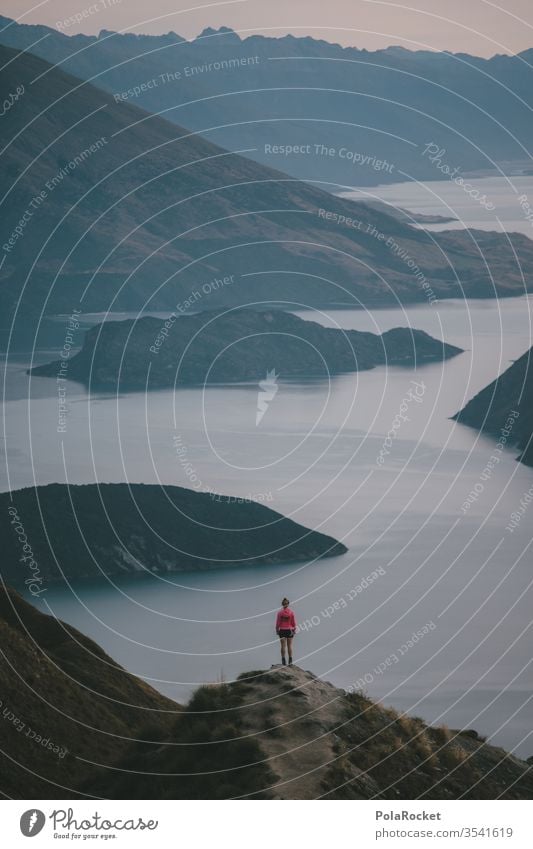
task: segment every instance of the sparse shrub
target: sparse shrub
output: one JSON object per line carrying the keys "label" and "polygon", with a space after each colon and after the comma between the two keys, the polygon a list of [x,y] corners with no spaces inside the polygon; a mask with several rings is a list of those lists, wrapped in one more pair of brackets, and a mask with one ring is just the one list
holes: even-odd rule
{"label": "sparse shrub", "polygon": [[[223,684],[205,685],[197,689],[186,707],[176,720],[168,743],[157,747],[146,744],[132,748],[123,766],[132,772],[118,772],[109,778],[112,786],[105,790],[111,798],[192,799],[225,799],[241,796],[268,797],[265,790],[276,778],[264,761],[264,755],[257,741],[243,733],[241,721],[242,694],[247,684]],[[154,757],[156,757],[158,775],[142,775],[153,771]]]}
{"label": "sparse shrub", "polygon": [[397,750],[401,749],[403,745],[403,741],[397,735],[393,735],[391,739],[391,747],[393,750]]}
{"label": "sparse shrub", "polygon": [[438,759],[434,753],[432,745],[428,735],[424,732],[414,739],[409,745],[412,745],[414,751],[424,762],[424,766],[429,767],[436,767],[438,764]]}
{"label": "sparse shrub", "polygon": [[447,769],[453,769],[468,759],[468,755],[466,751],[454,745],[448,745],[439,754],[440,763]]}
{"label": "sparse shrub", "polygon": [[450,740],[452,736],[451,732],[449,728],[446,724],[443,724],[438,726],[432,726],[431,731],[436,743],[440,746],[447,744]]}
{"label": "sparse shrub", "polygon": [[269,673],[265,673],[265,671],[259,670],[254,670],[247,672],[241,673],[236,680],[240,682],[244,682],[248,680],[259,679],[263,681],[268,680]]}
{"label": "sparse shrub", "polygon": [[408,737],[414,737],[424,731],[424,724],[417,718],[409,716],[405,714],[401,714],[397,720],[397,724]]}
{"label": "sparse shrub", "polygon": [[387,719],[392,722],[397,720],[399,715],[398,711],[391,707],[386,707],[383,711],[384,714]]}

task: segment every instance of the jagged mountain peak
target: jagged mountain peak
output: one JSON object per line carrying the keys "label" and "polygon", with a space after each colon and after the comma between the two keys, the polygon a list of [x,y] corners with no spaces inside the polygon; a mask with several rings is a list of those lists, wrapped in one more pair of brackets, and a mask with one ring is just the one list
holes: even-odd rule
{"label": "jagged mountain peak", "polygon": [[223,37],[225,42],[229,39],[234,40],[240,43],[242,38],[231,28],[222,25],[220,28],[216,29],[212,27],[207,27],[196,37],[196,41],[203,39],[211,38],[219,36]]}

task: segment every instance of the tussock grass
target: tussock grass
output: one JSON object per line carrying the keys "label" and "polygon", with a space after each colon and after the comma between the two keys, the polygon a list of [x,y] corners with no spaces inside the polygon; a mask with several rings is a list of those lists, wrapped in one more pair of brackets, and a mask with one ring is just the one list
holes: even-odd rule
{"label": "tussock grass", "polygon": [[[240,682],[203,685],[196,690],[162,745],[138,744],[121,767],[132,772],[118,772],[106,788],[106,794],[113,798],[228,799],[244,795],[267,799],[264,790],[275,778],[268,767],[262,763],[264,757],[258,743],[246,735],[242,726],[242,700],[248,686],[244,677]],[[163,775],[146,775],[150,772],[157,772]]]}

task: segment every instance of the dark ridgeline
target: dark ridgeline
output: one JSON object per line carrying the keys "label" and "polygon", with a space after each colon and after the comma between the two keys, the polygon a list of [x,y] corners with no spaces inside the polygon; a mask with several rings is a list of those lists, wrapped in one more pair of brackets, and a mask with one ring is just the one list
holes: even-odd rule
{"label": "dark ridgeline", "polygon": [[[150,317],[131,320],[106,322],[87,330],[82,350],[70,358],[65,374],[68,379],[79,381],[96,388],[149,389],[178,385],[228,383],[264,379],[268,370],[281,378],[310,377],[324,378],[341,373],[370,369],[378,365],[418,365],[445,360],[462,353],[462,349],[435,339],[423,331],[406,328],[394,328],[381,335],[365,332],[326,327],[281,311],[239,310],[219,313],[207,312],[164,320]],[[63,367],[60,360],[31,369],[32,375],[57,377]]]}
{"label": "dark ridgeline", "polygon": [[[310,37],[249,35],[243,38],[228,28],[206,29],[197,40],[188,41],[172,31],[160,36],[102,31],[99,36],[78,34],[72,39],[52,28],[13,22],[0,18],[2,43],[12,47],[28,49],[67,72],[93,83],[127,103],[132,103],[206,136],[208,140],[229,149],[247,149],[247,156],[300,178],[335,181],[344,186],[376,185],[405,179],[432,180],[446,177],[423,151],[431,141],[442,151],[441,165],[460,166],[462,173],[477,169],[495,170],[495,162],[522,160],[526,166],[531,137],[533,97],[533,50],[515,56],[497,55],[489,59],[465,54],[407,49],[395,46],[376,51],[347,47]],[[303,146],[304,151],[290,154],[270,152],[276,146]],[[338,152],[343,149],[360,154],[355,163]]]}
{"label": "dark ridgeline", "polygon": [[[52,484],[0,494],[0,536],[4,557],[2,576],[5,581],[18,587],[27,586],[36,577],[39,590],[49,582],[137,574],[166,573],[244,565],[253,566],[307,560],[344,554],[347,550],[343,544],[324,534],[308,529],[255,501],[191,490],[175,486],[117,483],[78,485]],[[29,551],[24,555],[19,538],[23,533],[27,536],[36,566],[31,564]]]}
{"label": "dark ridgeline", "polygon": [[454,420],[496,437],[502,437],[502,430],[507,431],[503,435],[506,443],[515,445],[522,451],[518,459],[527,465],[533,466],[533,368],[532,363],[533,347],[517,360],[495,380],[470,400],[463,409],[453,416]]}
{"label": "dark ridgeline", "polygon": [[[98,645],[61,620],[42,614],[10,588],[0,591],[2,721],[0,725],[0,791],[9,798],[212,799],[226,799],[242,796],[266,799],[344,798],[353,799],[479,798],[532,799],[533,780],[528,762],[489,744],[474,730],[454,731],[389,709],[357,692],[349,694],[297,667],[248,672],[232,683],[199,687],[184,708],[163,696],[114,662]],[[301,748],[305,742],[305,770]]]}
{"label": "dark ridgeline", "polygon": [[[468,232],[427,233],[372,204],[354,203],[280,173],[287,163],[275,157],[269,167],[223,149],[204,138],[138,108],[137,101],[117,102],[112,95],[70,76],[28,52],[17,56],[9,47],[0,47],[5,90],[14,92],[22,86],[25,92],[0,121],[0,142],[4,147],[0,191],[6,193],[5,212],[0,222],[0,243],[8,246],[1,271],[0,304],[7,327],[31,269],[31,284],[25,287],[18,309],[22,320],[16,324],[29,333],[42,309],[48,314],[115,310],[172,310],[199,289],[202,293],[202,309],[261,302],[360,307],[431,301],[451,297],[486,297],[523,293],[523,272],[533,267],[533,242],[524,236],[493,233],[476,233],[477,246]],[[202,287],[214,278],[233,278],[233,282],[205,293]]]}
{"label": "dark ridgeline", "polygon": [[243,673],[235,682],[198,689],[174,725],[172,740],[181,745],[134,746],[120,765],[123,771],[97,770],[82,787],[87,791],[98,791],[110,798],[227,798],[236,797],[278,799],[530,799],[533,792],[533,777],[529,763],[489,743],[475,729],[453,730],[444,725],[434,726],[372,700],[359,691],[348,693],[297,666]]}
{"label": "dark ridgeline", "polygon": [[0,791],[9,798],[26,799],[72,798],[78,796],[75,789],[91,770],[91,762],[109,766],[126,754],[133,739],[154,739],[150,734],[166,734],[181,707],[124,670],[95,643],[68,624],[40,612],[12,589],[1,587],[0,592],[0,640],[2,648],[0,663],[1,712],[0,719]]}

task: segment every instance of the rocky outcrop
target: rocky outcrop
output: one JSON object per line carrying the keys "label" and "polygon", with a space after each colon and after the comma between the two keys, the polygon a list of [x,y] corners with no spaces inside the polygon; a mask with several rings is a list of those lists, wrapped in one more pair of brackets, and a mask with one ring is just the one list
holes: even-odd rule
{"label": "rocky outcrop", "polygon": [[201,686],[185,707],[174,703],[119,666],[99,646],[71,626],[37,610],[12,589],[0,591],[0,637],[3,646],[0,661],[0,764],[0,793],[10,798],[209,799],[251,798],[270,799],[532,799],[533,779],[530,763],[490,744],[475,730],[432,726],[368,698],[360,691],[348,693],[298,667],[279,667],[245,673],[234,682]]}
{"label": "rocky outcrop", "polygon": [[[108,798],[233,798],[302,799],[530,799],[533,793],[533,777],[528,763],[490,744],[474,730],[452,730],[445,726],[433,726],[375,702],[358,692],[350,694],[297,667],[274,667],[269,670],[246,673],[233,683],[199,688],[174,725],[171,744],[133,749],[120,765],[124,771],[103,774],[102,769],[85,784],[85,790],[97,790]],[[178,774],[190,771],[186,779]],[[211,746],[197,745],[209,741]]]}
{"label": "rocky outcrop", "polygon": [[64,373],[66,377],[99,388],[145,389],[197,384],[228,383],[282,378],[311,377],[327,378],[336,374],[369,369],[379,365],[420,365],[456,356],[462,349],[437,340],[423,331],[398,327],[379,335],[367,332],[329,328],[282,311],[259,311],[240,309],[222,313],[204,312],[195,315],[178,317],[174,314],[166,320],[149,317],[132,320],[106,322],[87,331],[82,351],[70,358],[67,368],[59,361],[32,368],[31,373],[37,376],[55,376]]}

